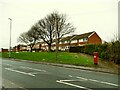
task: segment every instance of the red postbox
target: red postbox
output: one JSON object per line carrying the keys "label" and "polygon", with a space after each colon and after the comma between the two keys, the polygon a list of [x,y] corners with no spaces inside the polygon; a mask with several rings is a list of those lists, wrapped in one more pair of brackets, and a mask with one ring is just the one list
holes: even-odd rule
{"label": "red postbox", "polygon": [[98,63],[98,52],[94,52],[94,64],[97,65]]}

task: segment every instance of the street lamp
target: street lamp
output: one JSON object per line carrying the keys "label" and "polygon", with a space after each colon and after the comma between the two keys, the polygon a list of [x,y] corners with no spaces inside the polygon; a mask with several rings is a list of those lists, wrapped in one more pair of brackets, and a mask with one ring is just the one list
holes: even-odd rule
{"label": "street lamp", "polygon": [[9,58],[11,58],[11,36],[12,24],[12,19],[11,18],[7,18],[10,20],[10,36],[9,49]]}

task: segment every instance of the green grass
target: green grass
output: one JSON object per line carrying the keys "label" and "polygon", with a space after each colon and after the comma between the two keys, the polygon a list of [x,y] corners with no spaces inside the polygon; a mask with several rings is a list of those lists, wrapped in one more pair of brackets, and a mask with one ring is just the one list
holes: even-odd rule
{"label": "green grass", "polygon": [[[61,52],[58,53],[58,58],[56,61],[56,53],[54,52],[31,52],[33,53],[29,52],[21,52],[17,53],[13,52],[11,54],[12,58],[19,59],[27,60],[38,61],[44,62],[59,63],[69,64],[78,65],[91,66],[95,65],[93,64],[93,60],[91,58],[84,56],[81,55],[76,53]],[[2,57],[7,58],[8,58],[8,55],[10,54],[6,53],[2,53]]]}

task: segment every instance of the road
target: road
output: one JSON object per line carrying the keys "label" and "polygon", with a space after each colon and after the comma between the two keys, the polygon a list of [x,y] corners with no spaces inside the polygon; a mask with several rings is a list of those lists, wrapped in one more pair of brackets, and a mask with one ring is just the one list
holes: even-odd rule
{"label": "road", "polygon": [[96,88],[109,88],[113,90],[115,89],[118,90],[119,85],[118,84],[118,75],[105,73],[99,72],[90,71],[86,70],[82,70],[78,69],[70,68],[61,67],[49,65],[38,64],[26,62],[13,61],[11,60],[4,59],[2,60],[2,64],[3,82],[3,87],[6,88],[20,88],[24,90],[28,90],[31,88],[79,88],[85,90],[96,90]]}

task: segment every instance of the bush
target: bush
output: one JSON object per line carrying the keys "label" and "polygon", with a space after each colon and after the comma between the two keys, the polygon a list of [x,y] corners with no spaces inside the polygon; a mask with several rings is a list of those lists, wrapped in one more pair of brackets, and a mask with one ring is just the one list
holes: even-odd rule
{"label": "bush", "polygon": [[98,56],[103,59],[110,61],[114,61],[116,64],[120,64],[120,41],[116,41],[116,42],[101,44],[98,44],[94,45],[96,44],[91,44],[83,46],[72,47],[71,46],[69,51],[72,52],[79,52],[91,55],[93,55],[93,52],[98,52]]}
{"label": "bush", "polygon": [[110,60],[116,62],[114,63],[120,64],[120,41],[115,41],[117,42],[112,42],[109,46],[108,52],[108,56]]}
{"label": "bush", "polygon": [[101,52],[100,55],[101,58],[104,59],[108,59],[108,57],[107,52]]}

